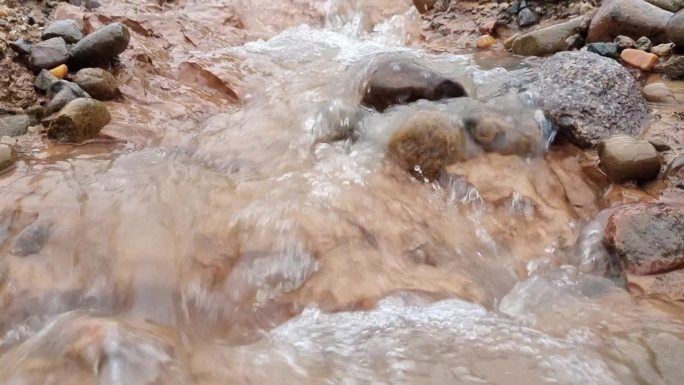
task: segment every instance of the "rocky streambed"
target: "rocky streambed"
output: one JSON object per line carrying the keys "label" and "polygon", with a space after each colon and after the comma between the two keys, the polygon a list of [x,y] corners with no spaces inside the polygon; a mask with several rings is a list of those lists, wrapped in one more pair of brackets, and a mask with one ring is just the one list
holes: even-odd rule
{"label": "rocky streambed", "polygon": [[1,58],[6,76],[0,96],[0,380],[4,384],[368,384],[679,384],[683,382],[684,328],[684,91],[679,65],[682,53],[679,1],[482,1],[247,0],[101,1],[6,1],[0,5]]}

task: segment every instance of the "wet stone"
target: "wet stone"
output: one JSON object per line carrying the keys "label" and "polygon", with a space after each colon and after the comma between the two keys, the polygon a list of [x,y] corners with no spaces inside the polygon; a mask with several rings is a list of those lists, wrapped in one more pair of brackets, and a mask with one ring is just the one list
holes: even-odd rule
{"label": "wet stone", "polygon": [[53,84],[59,80],[56,76],[54,76],[49,70],[43,69],[36,77],[35,84],[35,88],[43,92],[47,92]]}
{"label": "wet stone", "polygon": [[658,66],[658,69],[662,72],[669,78],[675,80],[684,79],[684,56],[672,56],[666,61]]}
{"label": "wet stone", "polygon": [[69,51],[65,41],[61,37],[56,37],[36,44],[31,47],[30,60],[31,65],[35,70],[50,69],[65,63],[69,60]]}
{"label": "wet stone", "polygon": [[617,136],[606,139],[598,144],[598,151],[601,167],[613,182],[620,183],[627,181],[631,181],[644,182],[655,179],[660,173],[661,165],[660,157],[655,147],[649,141],[637,139],[629,136]]}
{"label": "wet stone", "polygon": [[47,94],[48,102],[46,105],[46,114],[51,114],[60,110],[68,103],[78,98],[88,98],[91,96],[77,85],[77,84],[63,80],[58,80],[51,85]]}
{"label": "wet stone", "polygon": [[645,36],[657,43],[667,42],[665,30],[672,13],[642,0],[605,0],[592,19],[589,29],[587,40],[591,42],[606,42],[613,41],[617,36],[622,35],[637,38]]}
{"label": "wet stone", "polygon": [[547,116],[558,125],[560,132],[580,147],[594,147],[601,140],[616,134],[638,135],[648,117],[646,104],[641,94],[641,89],[631,74],[616,61],[585,51],[559,52],[546,61],[539,69],[539,81],[536,85],[540,94],[542,107]]}
{"label": "wet stone", "polygon": [[517,24],[521,27],[528,27],[537,24],[539,21],[539,16],[533,11],[529,8],[524,8],[518,13],[517,20]]}
{"label": "wet stone", "polygon": [[576,18],[569,21],[545,27],[529,32],[514,39],[511,46],[512,52],[518,55],[533,56],[541,56],[558,52],[565,50],[568,44],[567,39],[575,35],[582,36],[581,18]]}
{"label": "wet stone", "polygon": [[646,275],[664,273],[684,266],[684,212],[684,208],[662,205],[641,205],[627,206],[617,209],[609,218],[604,235],[604,242],[612,253],[619,258],[627,272],[638,275]]}
{"label": "wet stone", "polygon": [[74,20],[59,20],[49,25],[42,33],[41,38],[45,40],[57,37],[60,37],[64,39],[66,43],[72,44],[80,41],[83,37],[82,31]]}
{"label": "wet stone", "polygon": [[662,44],[652,47],[650,51],[654,54],[660,57],[666,57],[671,55],[674,48],[674,44],[670,43],[664,43],[666,44]]}
{"label": "wet stone", "polygon": [[634,48],[636,44],[636,42],[631,38],[627,36],[620,35],[615,38],[613,42],[617,45],[619,51],[630,48]]}
{"label": "wet stone", "polygon": [[70,102],[60,111],[54,116],[50,116],[46,118],[49,124],[47,132],[49,138],[62,142],[73,143],[79,142],[96,137],[102,128],[109,123],[111,117],[105,105],[101,102],[94,99],[80,98]]}
{"label": "wet stone", "polygon": [[119,23],[112,23],[86,36],[72,47],[69,68],[81,68],[89,66],[95,66],[117,56],[127,49],[130,39],[130,34],[127,28],[123,25]]}
{"label": "wet stone", "polygon": [[565,50],[571,51],[572,50],[576,50],[581,48],[585,45],[585,41],[583,37],[579,34],[576,34],[571,36],[566,39],[566,45]]}
{"label": "wet stone", "polygon": [[0,143],[0,173],[8,171],[15,163],[17,159],[17,154],[14,146],[4,143]]}
{"label": "wet stone", "polygon": [[368,78],[364,82],[362,89],[363,94],[361,104],[375,109],[381,112],[394,105],[411,103],[423,99],[432,101],[467,96],[466,92],[460,84],[436,72],[416,64],[391,59],[389,60],[382,60],[372,67],[368,74]]}
{"label": "wet stone", "polygon": [[652,44],[651,40],[644,36],[641,36],[635,43],[635,48],[644,51],[649,52],[651,49],[653,44]]}
{"label": "wet stone", "polygon": [[18,234],[11,247],[11,254],[21,257],[26,257],[39,253],[49,238],[53,227],[53,223],[44,221],[37,221],[27,227]]}
{"label": "wet stone", "polygon": [[669,41],[677,45],[677,46],[684,47],[684,9],[673,16],[668,22],[666,29],[666,34]]}
{"label": "wet stone", "polygon": [[388,156],[394,160],[406,171],[419,178],[435,179],[445,170],[446,166],[464,158],[465,152],[465,136],[463,128],[458,124],[452,121],[445,114],[431,111],[421,111],[416,114],[406,121],[391,137],[388,144]]}
{"label": "wet stone", "polygon": [[99,68],[86,68],[77,72],[73,81],[92,97],[99,100],[111,100],[117,98],[119,95],[118,83],[115,77],[106,70]]}
{"label": "wet stone", "polygon": [[27,115],[22,114],[18,115],[12,115],[0,116],[0,137],[6,136],[15,137],[23,135],[27,132],[28,128],[31,124],[31,118]]}
{"label": "wet stone", "polygon": [[617,59],[619,57],[618,52],[618,46],[614,43],[591,43],[586,46],[588,51],[599,55],[613,59]]}
{"label": "wet stone", "polygon": [[652,83],[645,86],[642,91],[645,99],[650,102],[657,103],[676,103],[677,99],[672,91],[662,83]]}
{"label": "wet stone", "polygon": [[10,43],[9,44],[10,48],[18,54],[18,55],[23,56],[29,55],[31,50],[32,43],[29,41],[25,39],[19,39],[15,41]]}

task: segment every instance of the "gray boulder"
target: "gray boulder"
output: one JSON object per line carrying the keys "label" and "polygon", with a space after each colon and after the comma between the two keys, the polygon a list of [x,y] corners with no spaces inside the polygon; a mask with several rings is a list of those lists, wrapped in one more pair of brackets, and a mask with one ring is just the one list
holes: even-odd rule
{"label": "gray boulder", "polygon": [[541,56],[551,54],[565,50],[568,46],[567,39],[573,36],[582,34],[582,18],[576,18],[566,22],[553,25],[535,30],[522,35],[515,39],[512,46],[513,53],[526,56]]}
{"label": "gray boulder", "polygon": [[18,115],[14,115],[0,116],[0,137],[7,136],[13,137],[20,136],[26,134],[28,128],[31,124],[31,118],[27,115],[22,114]]}
{"label": "gray boulder", "polygon": [[51,69],[65,63],[69,60],[69,51],[66,43],[64,39],[60,37],[55,37],[36,44],[31,46],[29,58],[30,64],[34,70],[38,71],[42,69]]}
{"label": "gray boulder", "polygon": [[684,47],[684,10],[679,12],[672,17],[667,24],[666,29],[666,33],[668,40],[680,47]]}
{"label": "gray boulder", "polygon": [[83,37],[82,32],[75,20],[59,20],[49,25],[42,33],[41,38],[45,40],[57,37],[60,37],[64,39],[66,43],[72,44],[80,41]]}
{"label": "gray boulder", "polygon": [[548,117],[558,125],[559,131],[580,147],[595,147],[600,140],[617,134],[638,135],[648,119],[647,107],[638,84],[626,69],[616,61],[585,51],[560,52],[546,61],[539,70],[539,79],[537,86],[539,91],[541,104]]}
{"label": "gray boulder", "polygon": [[106,70],[99,68],[86,68],[77,72],[74,78],[74,82],[84,90],[92,97],[99,100],[111,100],[117,98],[119,95],[118,83],[116,78]]}
{"label": "gray boulder", "polygon": [[111,117],[105,105],[101,102],[94,99],[84,98],[79,98],[70,102],[60,111],[53,116],[49,116],[46,120],[49,124],[47,132],[49,138],[62,142],[75,143],[96,137],[102,128],[110,122]]}
{"label": "gray boulder", "polygon": [[130,39],[130,34],[127,28],[121,23],[112,23],[88,35],[73,46],[71,50],[71,59],[69,62],[69,68],[82,68],[90,66],[95,66],[117,56],[127,49]]}
{"label": "gray boulder", "polygon": [[91,96],[80,88],[77,84],[63,80],[58,80],[51,85],[47,94],[48,102],[46,105],[46,114],[51,114],[58,111],[64,107],[65,105],[73,100],[80,98],[88,98]]}
{"label": "gray boulder", "polygon": [[592,20],[589,28],[587,41],[592,42],[611,42],[619,35],[624,35],[636,39],[644,35],[656,43],[668,42],[664,31],[672,13],[642,0],[606,0],[596,13]]}

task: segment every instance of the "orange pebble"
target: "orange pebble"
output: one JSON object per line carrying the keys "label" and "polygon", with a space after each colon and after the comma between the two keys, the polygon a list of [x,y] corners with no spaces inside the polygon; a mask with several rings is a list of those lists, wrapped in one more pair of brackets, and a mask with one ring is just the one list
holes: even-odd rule
{"label": "orange pebble", "polygon": [[488,48],[493,45],[496,41],[496,39],[490,35],[486,34],[478,37],[476,43],[478,48]]}
{"label": "orange pebble", "polygon": [[68,67],[64,64],[61,65],[50,70],[49,71],[51,74],[60,79],[64,79],[64,78],[68,72]]}
{"label": "orange pebble", "polygon": [[658,60],[658,56],[654,54],[648,53],[640,50],[634,49],[624,49],[621,54],[621,59],[627,64],[639,68],[644,71],[650,71],[654,67]]}

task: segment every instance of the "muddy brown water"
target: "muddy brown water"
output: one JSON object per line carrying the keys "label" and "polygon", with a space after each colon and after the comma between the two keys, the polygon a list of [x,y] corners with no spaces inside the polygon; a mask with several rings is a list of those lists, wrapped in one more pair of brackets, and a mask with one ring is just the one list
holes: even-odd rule
{"label": "muddy brown water", "polygon": [[[408,1],[311,0],[171,1],[108,1],[93,15],[62,6],[57,16],[79,18],[88,30],[110,21],[123,21],[135,33],[117,71],[125,100],[108,104],[114,118],[102,139],[77,146],[59,146],[37,138],[21,141],[22,160],[12,172],[0,178],[0,383],[8,385],[51,384],[145,385],[298,384],[683,384],[684,328],[680,309],[665,304],[634,299],[624,288],[601,244],[601,200],[595,185],[584,178],[582,155],[567,149],[543,150],[552,132],[533,104],[533,66],[490,55],[431,53],[421,48],[419,17]],[[439,110],[457,117],[469,109],[467,101],[420,102],[381,114],[361,110],[363,133],[357,142],[320,143],[318,136],[358,104],[357,86],[366,60],[379,54],[400,56],[458,79],[488,109],[520,118],[523,129],[542,130],[541,152],[523,156],[484,153],[470,143],[468,160],[450,168],[449,175],[436,184],[414,179],[384,158],[386,139],[406,117],[421,109]]]}

